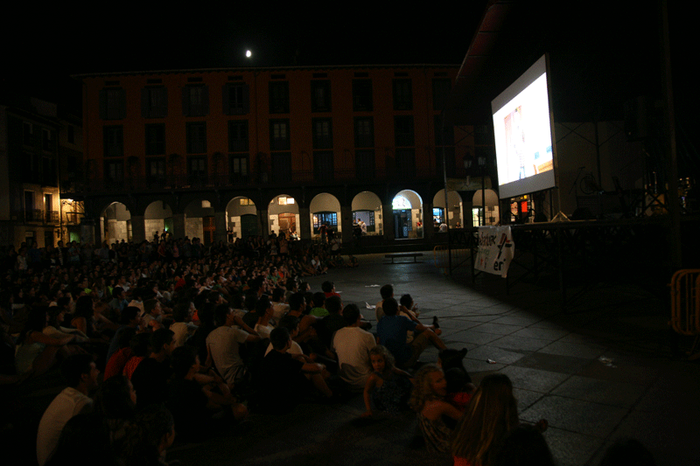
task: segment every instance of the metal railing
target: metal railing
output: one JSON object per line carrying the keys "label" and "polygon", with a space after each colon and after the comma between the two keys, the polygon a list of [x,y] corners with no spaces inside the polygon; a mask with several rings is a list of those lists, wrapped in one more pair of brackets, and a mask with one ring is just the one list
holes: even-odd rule
{"label": "metal railing", "polygon": [[697,347],[698,340],[700,336],[700,269],[684,269],[676,272],[673,276],[671,282],[671,325],[676,332],[682,335],[691,336],[695,337],[693,344],[689,353],[692,359],[700,357],[700,354],[692,355]]}

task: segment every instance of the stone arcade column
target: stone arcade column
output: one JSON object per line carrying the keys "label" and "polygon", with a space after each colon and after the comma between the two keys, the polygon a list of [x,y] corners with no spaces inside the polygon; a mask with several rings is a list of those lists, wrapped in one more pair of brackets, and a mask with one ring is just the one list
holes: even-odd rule
{"label": "stone arcade column", "polygon": [[299,223],[300,223],[297,227],[297,231],[301,240],[310,240],[312,235],[311,231],[310,208],[307,206],[303,207],[299,205]]}
{"label": "stone arcade column", "polygon": [[423,222],[423,238],[426,240],[432,240],[435,234],[433,223],[433,218],[432,214],[433,210],[433,204],[424,202],[423,205],[423,213],[421,221]]}
{"label": "stone arcade column", "polygon": [[265,241],[269,236],[270,231],[269,230],[269,214],[268,209],[264,208],[266,209],[261,209],[257,210],[257,214],[258,220],[260,227],[260,234]]}
{"label": "stone arcade column", "polygon": [[215,224],[214,241],[218,243],[220,241],[227,242],[226,219],[226,211],[215,211]]}
{"label": "stone arcade column", "polygon": [[353,233],[352,210],[352,206],[347,206],[341,205],[340,220],[340,224],[342,227],[341,238],[342,244],[349,245],[353,243]]}
{"label": "stone arcade column", "polygon": [[173,214],[173,237],[177,239],[185,238],[186,234],[186,217],[184,213],[177,214]]}
{"label": "stone arcade column", "polygon": [[131,215],[132,235],[132,240],[134,244],[139,244],[145,240],[146,240],[145,225],[145,217],[143,216]]}
{"label": "stone arcade column", "polygon": [[395,239],[394,228],[393,203],[392,204],[393,199],[391,199],[388,204],[384,204],[382,209],[384,237],[386,241],[392,241]]}

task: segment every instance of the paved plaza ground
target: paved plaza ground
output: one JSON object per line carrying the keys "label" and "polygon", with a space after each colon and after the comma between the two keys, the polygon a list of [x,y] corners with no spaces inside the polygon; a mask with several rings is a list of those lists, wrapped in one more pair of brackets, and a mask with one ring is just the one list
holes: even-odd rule
{"label": "paved plaza ground", "polygon": [[[469,348],[464,364],[477,383],[484,375],[497,371],[507,374],[515,385],[521,419],[533,422],[545,417],[550,422],[545,437],[559,465],[597,465],[605,448],[618,437],[634,437],[651,449],[659,465],[697,465],[700,458],[700,363],[670,358],[667,302],[635,286],[597,286],[562,311],[560,292],[522,283],[515,285],[506,293],[505,279],[484,276],[473,283],[466,269],[448,277],[434,266],[431,253],[426,252],[420,263],[389,264],[381,254],[359,256],[360,268],[335,270],[310,280],[315,291],[325,279],[333,280],[345,303],[358,303],[366,317],[374,322],[374,312],[365,306],[380,301],[379,285],[393,283],[396,296],[409,292],[421,308],[421,319],[429,323],[434,315],[439,316],[444,340],[449,348]],[[256,415],[243,425],[201,444],[176,444],[167,458],[182,460],[182,464],[215,465],[233,464],[326,465],[451,465],[451,457],[426,453],[414,413],[408,412],[395,417],[359,418],[365,408],[360,395],[332,406],[303,404],[292,414],[279,417]],[[420,362],[436,362],[437,350],[427,350]]]}

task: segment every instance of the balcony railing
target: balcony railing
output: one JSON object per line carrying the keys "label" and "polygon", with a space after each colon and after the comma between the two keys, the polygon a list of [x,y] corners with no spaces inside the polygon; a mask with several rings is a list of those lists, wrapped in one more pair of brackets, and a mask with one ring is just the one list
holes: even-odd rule
{"label": "balcony railing", "polygon": [[18,212],[14,215],[18,218],[23,218],[25,222],[39,223],[48,224],[55,224],[59,222],[59,212],[53,210],[31,209]]}
{"label": "balcony railing", "polygon": [[[220,173],[201,175],[175,174],[162,177],[126,177],[120,180],[89,179],[86,183],[88,192],[97,193],[134,191],[141,192],[149,192],[166,191],[186,189],[204,189],[215,188],[219,189],[234,188],[258,187],[270,185],[274,179],[276,185],[296,185],[303,184],[309,186],[374,182],[406,180],[398,171],[382,169],[358,173],[355,169],[336,169],[331,176],[315,173],[313,169],[292,171],[291,173],[273,177],[270,172],[256,172],[248,174],[232,173]],[[442,175],[438,176],[433,171],[416,169],[412,179],[417,180],[442,179]]]}

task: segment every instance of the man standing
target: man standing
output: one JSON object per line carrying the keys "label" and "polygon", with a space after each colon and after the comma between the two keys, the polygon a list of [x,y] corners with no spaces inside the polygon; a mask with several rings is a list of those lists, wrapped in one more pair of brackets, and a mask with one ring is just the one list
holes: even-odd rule
{"label": "man standing", "polygon": [[37,458],[39,466],[43,466],[53,453],[57,445],[62,431],[65,425],[72,417],[92,409],[92,400],[88,395],[98,384],[97,379],[99,372],[94,363],[92,355],[86,354],[77,354],[68,357],[61,365],[61,373],[68,386],[56,396],[44,413],[40,421],[37,436]]}
{"label": "man standing", "polygon": [[347,326],[336,331],[333,341],[333,349],[338,357],[339,370],[338,374],[340,378],[349,384],[353,390],[363,390],[367,378],[372,371],[369,352],[376,344],[374,336],[361,328],[362,317],[356,304],[348,304],[342,312]]}

